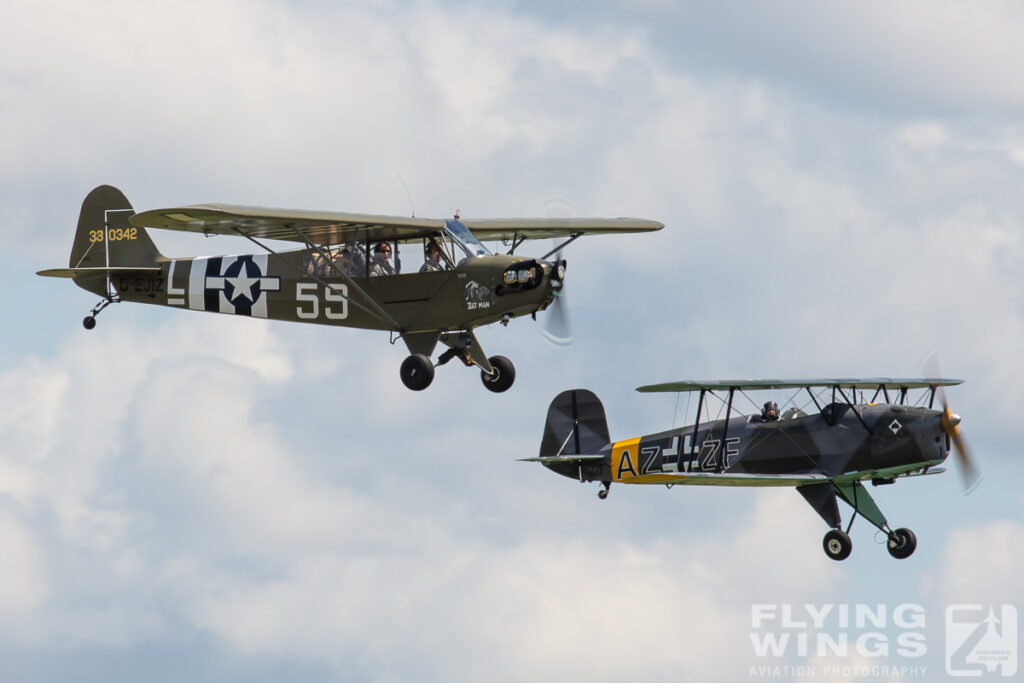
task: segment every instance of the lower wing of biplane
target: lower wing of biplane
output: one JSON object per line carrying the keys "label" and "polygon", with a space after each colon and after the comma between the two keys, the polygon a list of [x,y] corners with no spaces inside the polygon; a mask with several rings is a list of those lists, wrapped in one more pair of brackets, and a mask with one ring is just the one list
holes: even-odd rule
{"label": "lower wing of biplane", "polygon": [[[564,327],[562,305],[566,262],[560,258],[560,249],[584,234],[632,234],[662,229],[661,222],[626,218],[524,219],[437,219],[275,209],[217,204],[194,205],[136,213],[124,195],[112,186],[99,186],[84,200],[68,267],[40,271],[39,275],[72,278],[77,285],[103,298],[82,322],[88,330],[94,328],[97,314],[113,302],[130,301],[261,318],[389,331],[392,343],[401,338],[411,353],[401,365],[400,378],[409,389],[423,390],[433,381],[435,367],[458,357],[465,365],[480,367],[483,384],[494,393],[507,390],[514,382],[515,368],[505,356],[486,356],[475,337],[474,328],[552,309],[549,318]],[[161,254],[147,231],[151,228],[245,238],[257,248],[254,254],[197,258],[169,259]],[[562,243],[541,257],[524,257],[514,253],[526,240],[559,239]],[[402,272],[399,247],[423,263]],[[508,253],[492,253],[483,241],[502,241]],[[292,242],[299,248],[279,251],[271,244]],[[448,348],[434,362],[430,357],[439,343]]]}
{"label": "lower wing of biplane", "polygon": [[[941,465],[952,446],[960,459],[968,491],[978,483],[979,475],[959,430],[960,419],[946,404],[943,387],[959,384],[960,380],[933,378],[892,379],[888,378],[850,379],[738,380],[711,382],[678,382],[640,387],[638,391],[698,392],[696,417],[685,425],[661,433],[611,442],[604,410],[598,397],[586,389],[564,391],[549,406],[539,456],[522,460],[540,463],[557,473],[583,482],[600,481],[599,498],[607,498],[611,484],[794,487],[831,528],[822,544],[831,559],[844,560],[853,549],[849,531],[858,514],[886,535],[891,556],[901,559],[911,555],[916,547],[916,536],[907,528],[892,528],[864,486],[867,481],[876,486],[894,483],[899,478],[945,472]],[[791,392],[781,411],[773,400],[759,407],[746,393],[766,390]],[[839,499],[853,507],[853,514],[843,530],[838,504]],[[736,405],[743,397],[756,411],[744,415]],[[712,400],[720,404],[713,420]],[[941,411],[934,407],[937,396],[943,405]],[[874,392],[867,402],[865,392]]]}

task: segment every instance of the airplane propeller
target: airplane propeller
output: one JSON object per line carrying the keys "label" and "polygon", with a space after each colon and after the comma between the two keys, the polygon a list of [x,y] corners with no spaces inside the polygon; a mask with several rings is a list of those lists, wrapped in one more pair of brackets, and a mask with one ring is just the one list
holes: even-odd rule
{"label": "airplane propeller", "polygon": [[[554,299],[547,309],[547,316],[542,331],[544,338],[553,345],[559,347],[566,347],[571,345],[573,339],[568,309],[564,279],[564,269],[558,277],[562,282],[561,286],[554,294]],[[571,215],[571,211],[566,207],[549,202],[546,214],[550,217]],[[559,247],[554,253],[552,261],[557,269],[563,264],[562,251]],[[557,239],[552,243],[557,246]],[[551,255],[550,251],[545,258]]]}
{"label": "airplane propeller", "polygon": [[[565,290],[564,279],[561,288],[555,292],[554,300],[547,310],[547,315],[542,332],[545,339],[550,343],[559,347],[569,346],[572,342],[572,335]],[[554,255],[554,263],[562,264],[561,250]]]}
{"label": "airplane propeller", "polygon": [[548,315],[542,332],[544,336],[551,344],[561,347],[569,346],[572,342],[572,336],[564,290],[555,294],[555,298],[548,310]]}
{"label": "airplane propeller", "polygon": [[[942,427],[952,445],[958,461],[965,493],[970,493],[981,480],[981,472],[960,429],[961,417],[952,411],[947,400],[944,387],[938,385],[936,392],[942,406],[943,414],[941,420]],[[925,361],[926,375],[934,379],[941,379],[942,375],[939,369],[937,357],[933,352]]]}

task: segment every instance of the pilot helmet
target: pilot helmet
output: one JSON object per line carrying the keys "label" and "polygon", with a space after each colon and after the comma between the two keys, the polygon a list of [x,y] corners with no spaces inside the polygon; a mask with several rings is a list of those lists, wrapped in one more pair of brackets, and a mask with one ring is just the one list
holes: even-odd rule
{"label": "pilot helmet", "polygon": [[762,412],[762,416],[766,418],[778,418],[779,414],[778,406],[775,401],[769,401],[764,404]]}

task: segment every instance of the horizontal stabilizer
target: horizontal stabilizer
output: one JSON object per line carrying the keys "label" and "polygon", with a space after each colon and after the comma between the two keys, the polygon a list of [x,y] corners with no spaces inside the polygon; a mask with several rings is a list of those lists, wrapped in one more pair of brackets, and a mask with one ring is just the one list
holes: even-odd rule
{"label": "horizontal stabilizer", "polygon": [[141,266],[135,267],[121,266],[119,267],[98,267],[64,268],[48,269],[37,272],[37,275],[50,277],[73,278],[93,276],[99,276],[134,273],[157,273],[161,272],[162,268],[158,266]]}
{"label": "horizontal stabilizer", "polygon": [[585,454],[578,454],[574,455],[567,455],[540,457],[526,458],[518,459],[518,461],[526,462],[553,463],[574,463],[592,461],[601,461],[606,457],[605,455],[593,454],[589,455]]}

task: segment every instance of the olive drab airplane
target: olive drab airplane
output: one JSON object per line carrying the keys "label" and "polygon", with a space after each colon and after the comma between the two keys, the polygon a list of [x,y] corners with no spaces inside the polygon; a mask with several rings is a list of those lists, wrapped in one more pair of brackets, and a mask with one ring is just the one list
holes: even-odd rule
{"label": "olive drab airplane", "polygon": [[[411,352],[399,369],[402,381],[409,389],[423,390],[433,381],[435,364],[430,357],[440,341],[447,349],[438,357],[438,366],[458,357],[466,366],[479,366],[484,385],[494,393],[508,390],[515,378],[514,366],[505,356],[486,356],[475,338],[474,328],[552,309],[548,319],[557,328],[548,336],[568,341],[562,294],[566,265],[559,250],[582,235],[629,234],[661,230],[660,222],[630,218],[510,219],[447,220],[261,208],[215,204],[189,206],[136,213],[124,195],[112,186],[99,186],[89,193],[83,203],[68,268],[42,270],[39,275],[70,278],[79,286],[103,298],[82,322],[87,329],[94,328],[96,315],[111,303],[128,301],[262,318],[390,331],[392,344],[400,338]],[[146,228],[245,237],[260,250],[248,255],[169,259],[159,253]],[[538,238],[565,241],[540,258],[515,255],[522,242]],[[297,242],[301,249],[277,252],[262,240]],[[413,251],[415,264],[403,272],[398,247]],[[493,253],[482,242],[501,240],[508,248],[505,254]]]}
{"label": "olive drab airplane", "polygon": [[[563,392],[550,403],[539,456],[522,460],[540,463],[559,474],[584,482],[601,481],[600,498],[606,499],[611,483],[639,484],[746,486],[793,486],[831,528],[822,542],[829,558],[843,561],[853,550],[849,530],[858,514],[886,535],[889,553],[899,560],[910,556],[916,548],[916,536],[907,528],[892,529],[863,484],[892,485],[898,478],[941,473],[951,445],[956,449],[968,491],[981,478],[959,430],[960,419],[947,405],[943,387],[962,383],[958,380],[930,378],[910,379],[859,379],[688,381],[638,387],[640,392],[699,392],[696,419],[687,426],[647,436],[611,442],[603,406],[595,394],[582,388]],[[765,404],[763,411],[744,416],[736,410],[735,400],[752,390],[794,390],[789,409],[780,414],[773,400]],[[725,418],[701,422],[703,413],[710,417],[710,398],[724,404]],[[841,499],[854,509],[846,529],[842,528],[837,499]],[[794,403],[806,393],[806,413]],[[864,392],[874,391],[871,401],[863,402]],[[933,407],[938,392],[942,410]]]}

